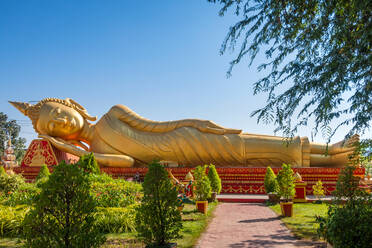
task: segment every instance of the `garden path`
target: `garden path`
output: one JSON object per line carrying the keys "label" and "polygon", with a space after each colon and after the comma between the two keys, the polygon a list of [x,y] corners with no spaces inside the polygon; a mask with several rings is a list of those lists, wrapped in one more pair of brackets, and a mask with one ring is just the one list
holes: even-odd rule
{"label": "garden path", "polygon": [[271,209],[262,204],[254,203],[220,203],[214,212],[215,216],[197,243],[196,248],[251,248],[255,247],[266,248],[276,248],[325,247],[325,244],[301,240],[297,239]]}

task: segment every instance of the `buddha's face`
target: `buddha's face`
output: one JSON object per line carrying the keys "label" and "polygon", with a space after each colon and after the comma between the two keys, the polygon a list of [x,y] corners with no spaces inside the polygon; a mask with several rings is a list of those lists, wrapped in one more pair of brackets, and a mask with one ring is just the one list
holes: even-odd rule
{"label": "buddha's face", "polygon": [[54,102],[47,102],[41,107],[40,114],[37,124],[37,129],[41,134],[45,134],[56,137],[60,137],[66,139],[76,139],[79,135],[83,128],[84,124],[84,118],[75,110],[62,104]]}

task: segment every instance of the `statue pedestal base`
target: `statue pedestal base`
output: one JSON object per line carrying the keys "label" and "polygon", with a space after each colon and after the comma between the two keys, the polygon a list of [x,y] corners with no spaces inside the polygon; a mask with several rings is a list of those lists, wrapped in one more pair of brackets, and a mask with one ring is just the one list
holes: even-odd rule
{"label": "statue pedestal base", "polygon": [[[59,150],[52,146],[48,141],[39,139],[32,141],[20,166],[15,168],[13,172],[20,173],[29,181],[34,180],[39,172],[41,164],[46,164],[52,172],[54,166],[63,160],[69,163],[76,163],[79,158],[75,156]],[[222,182],[222,188],[221,193],[236,194],[265,194],[264,185],[264,179],[267,168],[261,167],[234,167],[231,164],[231,167],[224,167],[216,168]],[[336,184],[341,168],[336,168],[305,167],[307,168],[293,168],[294,172],[298,172],[301,175],[305,185],[299,185],[297,194],[302,199],[306,199],[306,195],[312,195],[313,190],[312,187],[319,180],[323,181],[324,190],[326,195],[330,195],[332,191],[336,189]],[[101,171],[110,175],[115,178],[122,178],[126,179],[138,176],[142,181],[147,171],[147,167],[134,168],[106,167],[101,167]],[[172,173],[178,180],[183,181],[187,173],[194,169],[191,167],[176,167],[171,169]],[[357,168],[354,172],[354,176],[359,176],[364,175],[364,168]],[[272,168],[276,175],[281,168]]]}

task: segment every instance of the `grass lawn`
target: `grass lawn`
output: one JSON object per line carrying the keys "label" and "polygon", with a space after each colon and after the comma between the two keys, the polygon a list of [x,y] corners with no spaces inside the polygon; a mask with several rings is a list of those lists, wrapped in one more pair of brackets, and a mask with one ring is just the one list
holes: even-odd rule
{"label": "grass lawn", "polygon": [[[205,229],[210,220],[213,218],[213,212],[216,207],[218,203],[208,203],[208,211],[207,215],[200,213],[195,210],[195,205],[191,204],[186,204],[182,212],[183,226],[181,233],[183,237],[175,241],[177,243],[177,247],[182,248],[190,248],[194,246],[201,234]],[[136,233],[127,233],[123,234],[108,234],[106,243],[101,248],[107,248],[130,247],[137,248],[144,247],[144,244],[136,240]]]}
{"label": "grass lawn", "polygon": [[[294,206],[293,213],[293,217],[281,217],[281,219],[286,225],[290,229],[291,229],[294,234],[300,238],[318,240],[317,233],[317,229],[319,225],[315,222],[315,215],[326,216],[328,208],[328,205],[324,203],[323,204],[303,203],[296,203],[292,206]],[[280,205],[279,204],[269,207],[280,216],[281,212]]]}
{"label": "grass lawn", "polygon": [[206,228],[209,222],[213,217],[213,213],[218,203],[208,203],[208,211],[206,215],[200,213],[195,210],[195,205],[189,204],[185,204],[185,207],[183,211],[183,228],[181,234],[183,237],[177,240],[177,247],[184,248],[189,248],[193,247],[202,233]]}

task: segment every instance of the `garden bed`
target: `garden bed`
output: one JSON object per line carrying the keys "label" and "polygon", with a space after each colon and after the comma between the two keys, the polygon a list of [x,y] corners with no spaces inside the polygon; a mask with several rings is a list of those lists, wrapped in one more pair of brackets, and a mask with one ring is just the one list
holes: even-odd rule
{"label": "garden bed", "polygon": [[[195,205],[191,204],[186,204],[182,212],[183,227],[181,231],[182,238],[176,240],[178,248],[189,248],[193,247],[211,219],[213,218],[213,213],[218,203],[208,203],[208,211],[206,215],[200,213],[195,210]],[[125,247],[142,248],[146,246],[141,242],[136,239],[136,235],[135,231],[130,233],[113,234],[108,234],[106,243],[101,247],[106,248],[114,248]]]}

